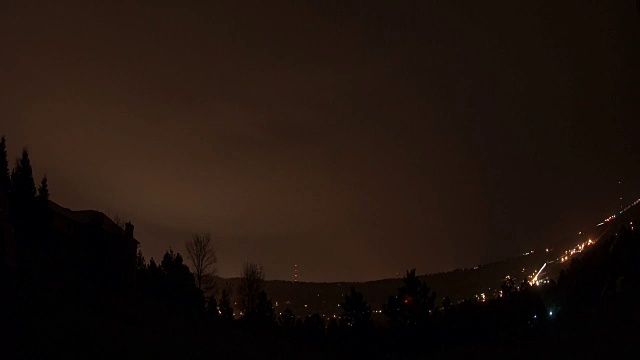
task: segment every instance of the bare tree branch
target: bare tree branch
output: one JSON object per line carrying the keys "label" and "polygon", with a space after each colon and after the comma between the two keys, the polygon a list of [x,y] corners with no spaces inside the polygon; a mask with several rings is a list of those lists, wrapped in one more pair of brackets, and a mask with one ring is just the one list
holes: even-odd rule
{"label": "bare tree branch", "polygon": [[192,239],[186,243],[187,256],[192,266],[197,285],[201,291],[205,291],[204,287],[206,287],[212,281],[217,270],[215,266],[217,262],[217,251],[215,250],[211,241],[211,233],[204,233],[202,234],[193,234]]}
{"label": "bare tree branch", "polygon": [[258,297],[264,286],[264,274],[261,265],[247,262],[243,266],[240,285],[238,289],[240,304],[245,314],[255,312],[258,301]]}

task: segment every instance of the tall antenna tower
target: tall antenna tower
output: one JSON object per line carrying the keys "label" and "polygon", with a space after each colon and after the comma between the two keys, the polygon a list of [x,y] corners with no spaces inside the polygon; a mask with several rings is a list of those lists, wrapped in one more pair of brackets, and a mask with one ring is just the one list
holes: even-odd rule
{"label": "tall antenna tower", "polygon": [[298,281],[298,265],[296,264],[294,264],[294,283],[297,283]]}

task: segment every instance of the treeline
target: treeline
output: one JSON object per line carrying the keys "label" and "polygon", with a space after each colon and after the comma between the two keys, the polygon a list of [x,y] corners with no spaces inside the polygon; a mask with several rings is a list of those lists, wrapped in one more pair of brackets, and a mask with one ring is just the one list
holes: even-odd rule
{"label": "treeline", "polygon": [[[45,231],[49,222],[48,210],[49,192],[46,174],[41,180],[38,187],[36,187],[28,151],[24,148],[20,157],[16,159],[14,166],[10,169],[7,155],[5,137],[0,138],[0,195],[1,217],[3,222],[2,237],[2,244],[0,257],[4,264],[29,264],[21,269],[33,268],[43,255],[42,240],[46,235]],[[7,243],[11,240],[15,241],[15,245]]]}
{"label": "treeline", "polygon": [[[375,323],[371,320],[372,310],[362,294],[353,287],[340,304],[341,314],[328,320],[318,314],[298,318],[289,308],[277,313],[260,284],[249,285],[252,277],[260,277],[259,267],[248,264],[243,271],[243,280],[236,292],[238,304],[230,304],[229,295],[233,290],[224,289],[220,298],[213,296],[201,297],[189,304],[182,302],[184,312],[163,310],[158,313],[182,313],[201,325],[200,329],[191,333],[206,337],[201,344],[204,352],[228,351],[240,357],[251,356],[278,358],[308,356],[358,358],[422,358],[426,356],[445,356],[468,357],[481,352],[481,357],[513,358],[568,357],[608,357],[627,353],[632,348],[640,317],[639,295],[640,232],[628,226],[621,229],[617,235],[600,241],[574,259],[558,280],[539,285],[531,285],[525,281],[518,284],[509,277],[503,282],[501,296],[483,301],[472,299],[454,303],[447,297],[439,297],[411,270],[407,272],[397,293],[390,295],[383,309],[387,322]],[[197,287],[189,275],[186,265],[182,265],[184,278],[193,290]],[[151,262],[138,270],[150,273],[158,269]],[[168,252],[163,261],[180,257]],[[254,290],[253,302],[244,285]],[[186,311],[194,306],[199,309],[197,313]],[[159,288],[176,288],[168,283]],[[219,348],[209,348],[210,344],[218,344]],[[215,339],[225,339],[221,345]],[[180,304],[177,300],[166,304]]]}
{"label": "treeline", "polygon": [[[371,306],[356,288],[351,288],[340,304],[341,313],[327,320],[319,314],[299,317],[290,309],[276,310],[264,289],[264,270],[258,264],[246,263],[241,270],[241,280],[237,288],[217,288],[215,281],[216,254],[209,234],[195,234],[186,245],[186,262],[181,254],[169,249],[158,263],[153,257],[147,261],[139,251],[135,268],[135,284],[125,302],[115,302],[106,294],[88,289],[102,286],[95,275],[105,271],[98,267],[79,270],[50,257],[52,242],[48,241],[51,217],[47,206],[49,193],[46,176],[35,186],[28,153],[25,149],[10,171],[7,159],[5,141],[3,137],[0,146],[0,195],[4,219],[11,223],[16,244],[15,266],[3,266],[1,315],[4,338],[0,348],[2,358],[98,357],[111,358],[145,357],[242,358],[423,358],[428,356],[538,358],[545,356],[607,357],[631,350],[640,319],[640,231],[626,225],[614,236],[601,240],[574,259],[558,280],[538,286],[508,278],[503,282],[501,296],[483,301],[471,299],[455,303],[446,296],[440,297],[416,276],[415,269],[407,271],[396,293],[390,295],[382,310],[388,321],[373,323]],[[4,245],[2,259],[11,259],[10,250]],[[65,281],[69,277],[76,277],[82,281]]]}
{"label": "treeline", "polygon": [[[189,304],[180,302],[189,298],[188,293],[163,304],[165,310],[155,309],[164,314],[182,314],[204,326],[201,334],[225,334],[232,337],[223,347],[233,344],[263,354],[298,356],[311,353],[320,356],[385,358],[390,355],[405,358],[446,355],[467,357],[481,350],[484,356],[530,358],[549,356],[589,357],[622,354],[631,349],[640,318],[639,294],[640,232],[627,225],[614,236],[601,240],[573,259],[568,268],[562,272],[558,280],[534,286],[525,281],[518,283],[507,277],[502,284],[500,296],[483,301],[476,298],[454,303],[447,296],[439,298],[413,270],[407,271],[396,294],[390,295],[383,311],[387,319],[383,324],[371,321],[372,310],[363,295],[354,288],[344,295],[340,314],[328,321],[319,314],[298,317],[289,308],[277,313],[261,285],[261,268],[252,264],[245,264],[241,284],[236,291],[238,302],[231,305],[229,295],[234,289],[224,289],[219,300],[212,293],[207,298],[194,296]],[[167,269],[166,280],[158,280],[156,294],[162,293],[161,289],[176,289],[167,282],[174,265],[158,266],[151,262],[139,267],[140,279],[147,279],[160,268]],[[179,255],[167,252],[162,263],[176,261],[181,265],[186,288],[197,289]],[[199,310],[184,312],[169,309],[180,304],[184,309]],[[178,294],[175,290],[171,295],[158,295],[157,299]],[[149,291],[141,283],[138,291]],[[155,307],[144,305],[147,310]]]}

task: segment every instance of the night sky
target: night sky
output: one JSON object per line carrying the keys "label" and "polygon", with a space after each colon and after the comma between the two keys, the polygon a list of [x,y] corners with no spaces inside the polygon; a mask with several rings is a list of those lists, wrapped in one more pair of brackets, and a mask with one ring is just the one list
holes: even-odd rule
{"label": "night sky", "polygon": [[450,270],[498,260],[574,236],[584,227],[591,226],[640,195],[640,20],[634,0],[586,1],[296,1],[207,2],[115,1],[104,4],[21,1],[0,1],[0,133],[7,136],[10,161],[27,145],[37,178],[46,172],[53,200],[71,209],[94,209],[132,221],[145,256],[158,259],[169,246],[180,252],[193,232],[210,231],[217,244],[220,276],[238,276],[244,260],[263,263],[268,279],[293,279],[293,263],[299,264],[300,281],[367,280],[392,277],[414,266],[422,273]]}

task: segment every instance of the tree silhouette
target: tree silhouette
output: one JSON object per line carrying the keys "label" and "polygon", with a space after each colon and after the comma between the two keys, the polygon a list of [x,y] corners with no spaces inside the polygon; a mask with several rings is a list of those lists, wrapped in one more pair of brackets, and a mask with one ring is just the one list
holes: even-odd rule
{"label": "tree silhouette", "polygon": [[314,314],[307,316],[304,321],[301,325],[302,334],[307,341],[313,345],[317,346],[320,345],[324,338],[325,334],[325,324],[323,318],[319,314],[315,313]]}
{"label": "tree silhouette", "polygon": [[445,296],[442,301],[442,304],[443,310],[445,314],[449,314],[452,308],[452,301],[450,297],[449,296]]}
{"label": "tree silhouette", "polygon": [[152,256],[149,262],[148,269],[151,271],[155,271],[159,268],[158,267],[153,257]]}
{"label": "tree silhouette", "polygon": [[35,203],[35,198],[36,190],[31,167],[28,150],[24,148],[11,173],[10,205],[14,228],[14,234],[18,264],[25,275],[33,271],[33,265],[38,262],[34,258],[39,247],[34,242],[37,237],[37,230],[41,227],[37,223],[37,217]]}
{"label": "tree silhouette", "polygon": [[204,300],[201,292],[196,288],[194,278],[189,269],[183,262],[182,256],[178,253],[174,253],[170,248],[164,255],[160,266],[165,275],[164,288],[164,293],[169,305],[177,314],[181,314],[190,317],[198,317],[204,309]]}
{"label": "tree silhouette", "polygon": [[174,253],[174,252],[171,248],[166,251],[161,262],[161,266],[164,271],[169,275],[188,278],[190,273],[189,269],[184,265],[182,256],[178,253]]}
{"label": "tree silhouette", "polygon": [[392,323],[396,325],[409,327],[424,326],[427,322],[431,311],[434,307],[436,295],[435,292],[430,293],[430,289],[425,282],[419,280],[415,273],[415,269],[408,271],[403,279],[403,286],[398,289],[398,295],[389,297],[388,302],[383,308],[384,313],[389,317]]}
{"label": "tree silhouette", "polygon": [[197,286],[201,291],[206,292],[212,287],[213,276],[215,275],[216,270],[215,265],[217,261],[216,251],[213,246],[210,233],[203,234],[193,234],[192,239],[186,243],[187,255],[192,266]]}
{"label": "tree silhouette", "polygon": [[16,201],[24,205],[30,205],[35,198],[36,194],[36,190],[28,150],[24,147],[21,157],[17,160],[11,175],[11,182],[13,186],[13,192],[16,197]]}
{"label": "tree silhouette", "polygon": [[136,269],[139,270],[146,270],[147,268],[147,267],[144,256],[142,252],[142,250],[138,250],[136,264]]}
{"label": "tree silhouette", "polygon": [[217,301],[216,302],[215,296],[211,295],[208,299],[206,304],[205,315],[208,321],[214,322],[220,319],[220,313],[219,313]]}
{"label": "tree silhouette", "polygon": [[338,321],[338,319],[334,317],[331,317],[327,324],[326,329],[326,334],[329,339],[334,342],[339,342],[340,340],[344,336],[343,331],[344,329]]}
{"label": "tree silhouette", "polygon": [[263,289],[258,295],[258,299],[256,305],[254,313],[248,313],[247,316],[252,317],[259,323],[268,325],[275,322],[275,312],[271,301]]}
{"label": "tree silhouette", "polygon": [[47,179],[46,174],[45,174],[41,181],[41,182],[38,188],[38,193],[37,198],[39,202],[45,206],[49,205],[48,204],[49,197],[49,193]]}
{"label": "tree silhouette", "polygon": [[234,318],[234,311],[231,305],[230,293],[233,291],[230,289],[223,289],[221,295],[219,306],[220,314],[222,320],[228,322],[232,321]]}
{"label": "tree silhouette", "polygon": [[345,326],[360,330],[366,328],[370,325],[371,311],[370,305],[365,301],[362,293],[356,291],[354,287],[351,287],[350,294],[345,295],[344,302],[340,304],[343,311],[341,318]]}
{"label": "tree silhouette", "polygon": [[516,284],[514,280],[514,279],[507,275],[501,285],[502,295],[502,296],[506,297],[511,295],[512,293],[516,291]]}
{"label": "tree silhouette", "polygon": [[258,304],[260,294],[264,286],[264,275],[259,265],[258,264],[246,262],[243,267],[240,284],[238,289],[240,306],[245,314],[249,314],[255,312]]}
{"label": "tree silhouette", "polygon": [[0,267],[4,265],[4,261],[8,260],[7,258],[9,244],[8,244],[10,216],[9,215],[9,198],[10,184],[9,169],[7,157],[5,136],[2,136],[0,140]]}
{"label": "tree silhouette", "polygon": [[8,193],[10,185],[9,168],[8,160],[7,156],[6,145],[5,137],[3,135],[0,139],[0,193]]}
{"label": "tree silhouette", "polygon": [[288,308],[286,308],[281,314],[279,317],[279,324],[283,327],[287,329],[293,329],[295,325],[296,321],[296,318],[294,313]]}
{"label": "tree silhouette", "polygon": [[49,255],[55,245],[48,241],[52,222],[52,218],[49,206],[49,192],[46,174],[42,179],[37,191],[36,202],[35,202],[33,218],[34,222],[32,227],[36,228],[32,231],[33,237],[32,241],[33,245],[31,252],[33,257],[38,258],[36,261],[42,269],[40,276],[43,277],[51,275],[50,271],[45,270],[54,266],[52,259]]}

